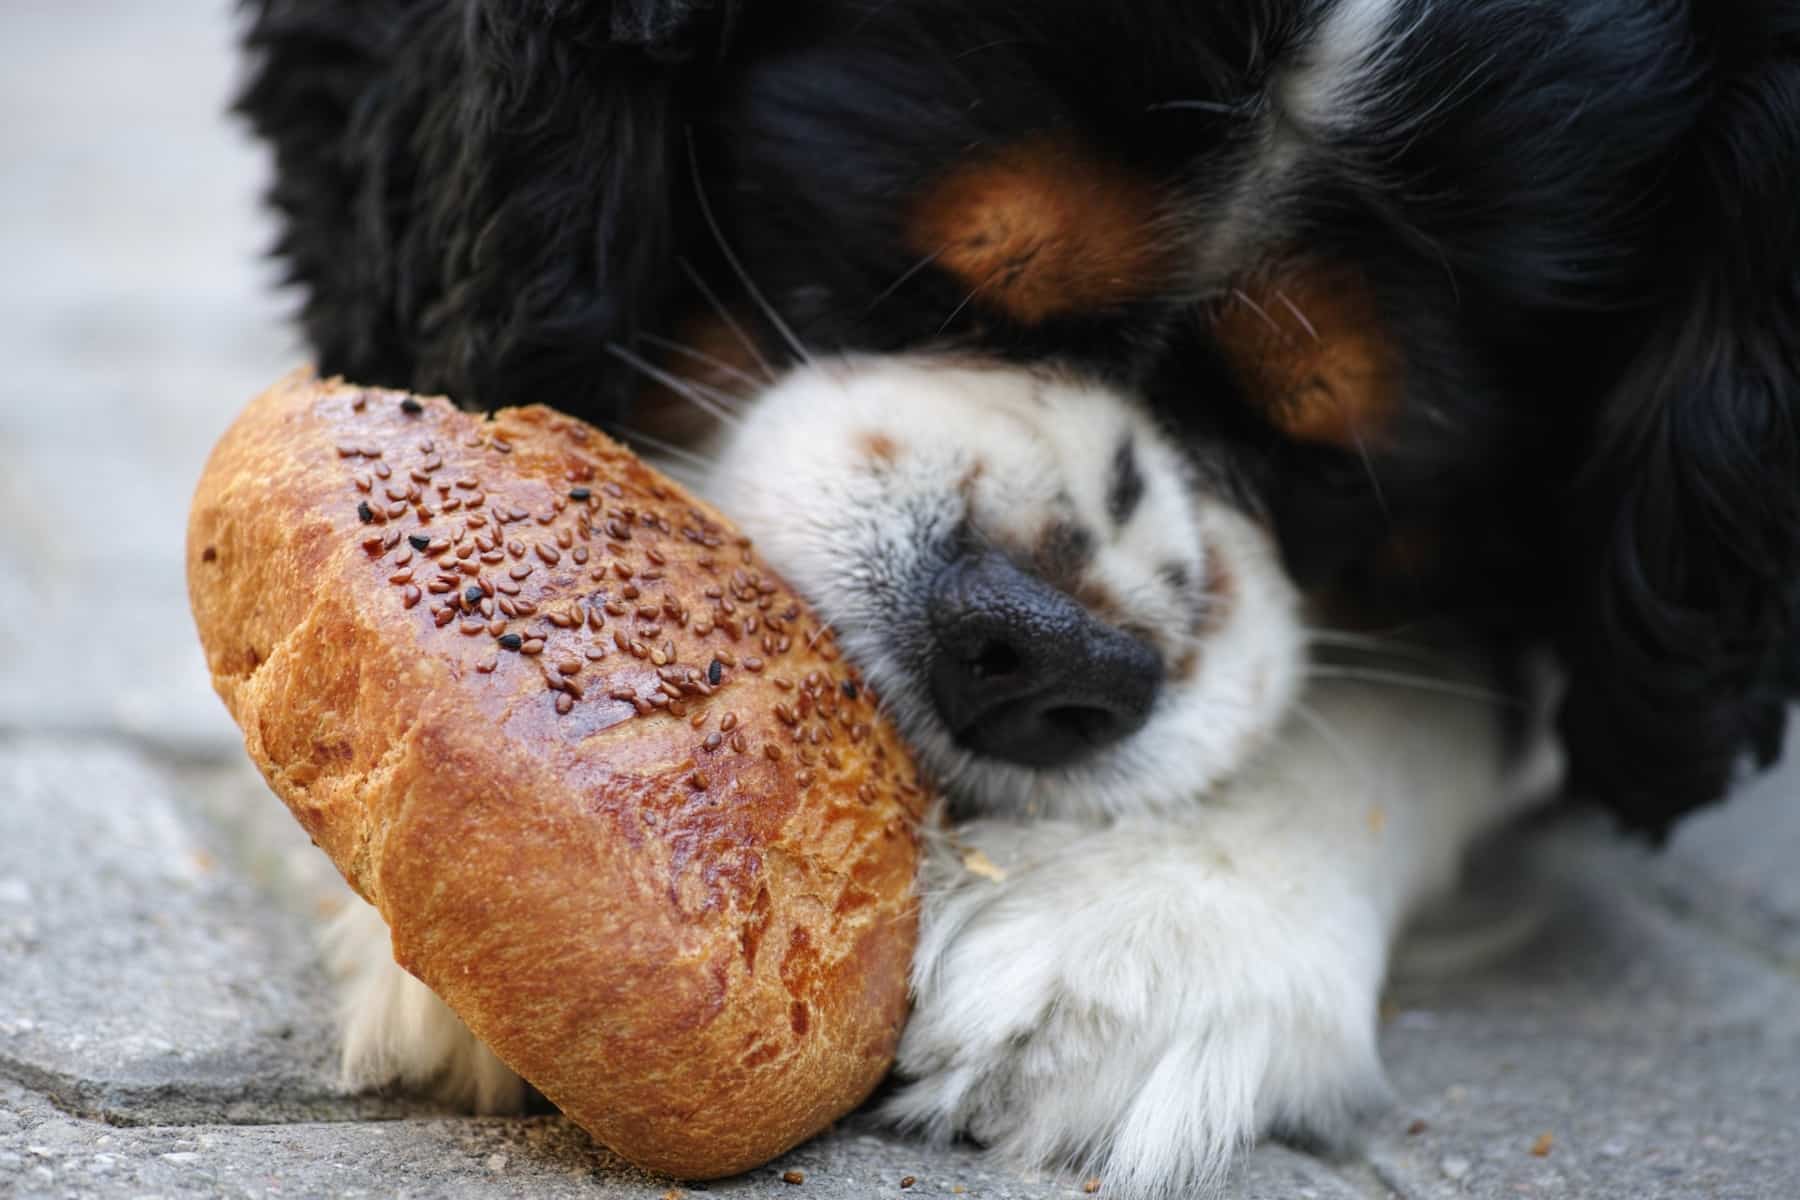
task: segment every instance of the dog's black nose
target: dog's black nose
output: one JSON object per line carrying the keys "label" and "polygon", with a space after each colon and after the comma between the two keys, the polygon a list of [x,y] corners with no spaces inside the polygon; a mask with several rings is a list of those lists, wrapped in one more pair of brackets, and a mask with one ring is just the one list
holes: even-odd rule
{"label": "dog's black nose", "polygon": [[928,611],[934,638],[929,677],[935,705],[958,743],[982,755],[1037,767],[1066,765],[1133,732],[1146,721],[1162,679],[1162,662],[1152,646],[1092,616],[1077,601],[994,552],[975,552],[951,562],[934,581]]}

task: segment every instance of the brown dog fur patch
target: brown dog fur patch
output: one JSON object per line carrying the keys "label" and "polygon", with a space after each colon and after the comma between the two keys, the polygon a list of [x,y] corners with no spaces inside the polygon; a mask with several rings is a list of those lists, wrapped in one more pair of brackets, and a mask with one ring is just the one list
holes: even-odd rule
{"label": "brown dog fur patch", "polygon": [[907,229],[908,246],[971,288],[975,302],[1027,325],[1143,299],[1168,286],[1174,274],[1175,252],[1160,230],[1165,197],[1158,187],[1067,140],[1045,137],[1024,142],[958,166],[927,188],[914,208]]}
{"label": "brown dog fur patch", "polygon": [[1213,308],[1210,327],[1238,377],[1275,426],[1297,440],[1349,448],[1377,443],[1398,408],[1401,368],[1399,352],[1382,327],[1368,288],[1352,269],[1307,262],[1289,262],[1244,280]]}

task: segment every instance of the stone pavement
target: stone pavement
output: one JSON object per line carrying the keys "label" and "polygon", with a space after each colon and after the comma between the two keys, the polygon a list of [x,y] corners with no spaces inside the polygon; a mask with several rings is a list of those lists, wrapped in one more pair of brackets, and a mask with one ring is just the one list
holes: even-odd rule
{"label": "stone pavement", "polygon": [[[406,1097],[344,1094],[332,1076],[327,987],[311,937],[339,891],[334,875],[243,762],[236,734],[208,688],[186,611],[179,552],[188,493],[206,450],[233,410],[298,357],[257,252],[269,235],[253,204],[261,161],[219,114],[231,78],[226,5],[205,0],[16,0],[0,9],[0,355],[0,593],[11,602],[0,626],[0,1196],[548,1196],[655,1200],[672,1187],[620,1167],[561,1119],[469,1120]],[[1397,1099],[1353,1160],[1333,1163],[1278,1146],[1259,1149],[1227,1190],[1229,1197],[1800,1196],[1800,822],[1800,764],[1686,826],[1667,855],[1651,856],[1590,825],[1565,825],[1528,845],[1489,886],[1528,897],[1540,921],[1480,957],[1481,923],[1423,942],[1391,991],[1383,1037]],[[1030,1199],[1083,1195],[1079,1180],[1018,1175],[965,1150],[933,1151],[853,1120],[766,1169],[683,1195],[860,1197],[914,1194]]]}

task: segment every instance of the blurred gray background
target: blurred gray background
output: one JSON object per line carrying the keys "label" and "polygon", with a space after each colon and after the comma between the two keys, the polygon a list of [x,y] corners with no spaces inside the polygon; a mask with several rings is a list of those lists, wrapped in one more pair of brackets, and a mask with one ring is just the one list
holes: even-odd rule
{"label": "blurred gray background", "polygon": [[[265,164],[224,110],[235,72],[228,5],[207,0],[7,0],[0,8],[0,279],[0,728],[0,1195],[472,1195],[663,1197],[671,1185],[620,1171],[561,1120],[469,1121],[402,1097],[345,1096],[332,1079],[327,993],[311,932],[341,891],[328,867],[244,763],[237,734],[211,692],[186,610],[181,551],[188,495],[210,445],[241,404],[303,357],[262,254],[272,230],[255,203]],[[1228,1189],[1233,1196],[1796,1196],[1800,1184],[1800,772],[1791,768],[1685,826],[1666,855],[1652,855],[1587,822],[1563,827],[1501,863],[1489,892],[1528,894],[1541,925],[1486,955],[1473,952],[1491,926],[1434,939],[1435,969],[1396,981],[1383,1019],[1397,1105],[1371,1127],[1367,1152],[1335,1163],[1280,1147],[1262,1148]],[[860,1197],[912,1193],[1005,1197],[1082,1196],[1082,1181],[1009,1173],[964,1150],[933,1153],[854,1121],[777,1164],[709,1191],[733,1195]]]}

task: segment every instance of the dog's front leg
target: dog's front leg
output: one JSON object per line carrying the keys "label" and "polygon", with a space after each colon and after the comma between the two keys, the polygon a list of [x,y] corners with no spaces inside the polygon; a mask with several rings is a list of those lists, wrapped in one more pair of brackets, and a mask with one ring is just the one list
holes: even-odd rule
{"label": "dog's front leg", "polygon": [[339,983],[340,1070],[344,1086],[355,1090],[392,1085],[431,1092],[452,1105],[482,1113],[507,1114],[522,1111],[528,1094],[524,1081],[496,1057],[429,988],[396,963],[387,926],[377,909],[352,895],[326,932],[328,962]]}
{"label": "dog's front leg", "polygon": [[1140,816],[1098,826],[1061,822],[975,821],[935,846],[923,879],[924,928],[914,973],[915,1011],[903,1040],[898,1069],[909,1081],[886,1110],[904,1124],[940,1135],[964,1133],[1031,1165],[1067,1164],[1104,1174],[1109,1195],[1184,1197],[1216,1181],[1236,1150],[1267,1131],[1342,1145],[1358,1113],[1386,1094],[1375,1039],[1378,996],[1393,937],[1411,907],[1450,880],[1462,851],[1475,835],[1518,809],[1556,775],[1538,761],[1529,786],[1503,762],[1498,719],[1479,699],[1432,694],[1391,695],[1342,685],[1316,688],[1272,750],[1230,787],[1177,818]]}

